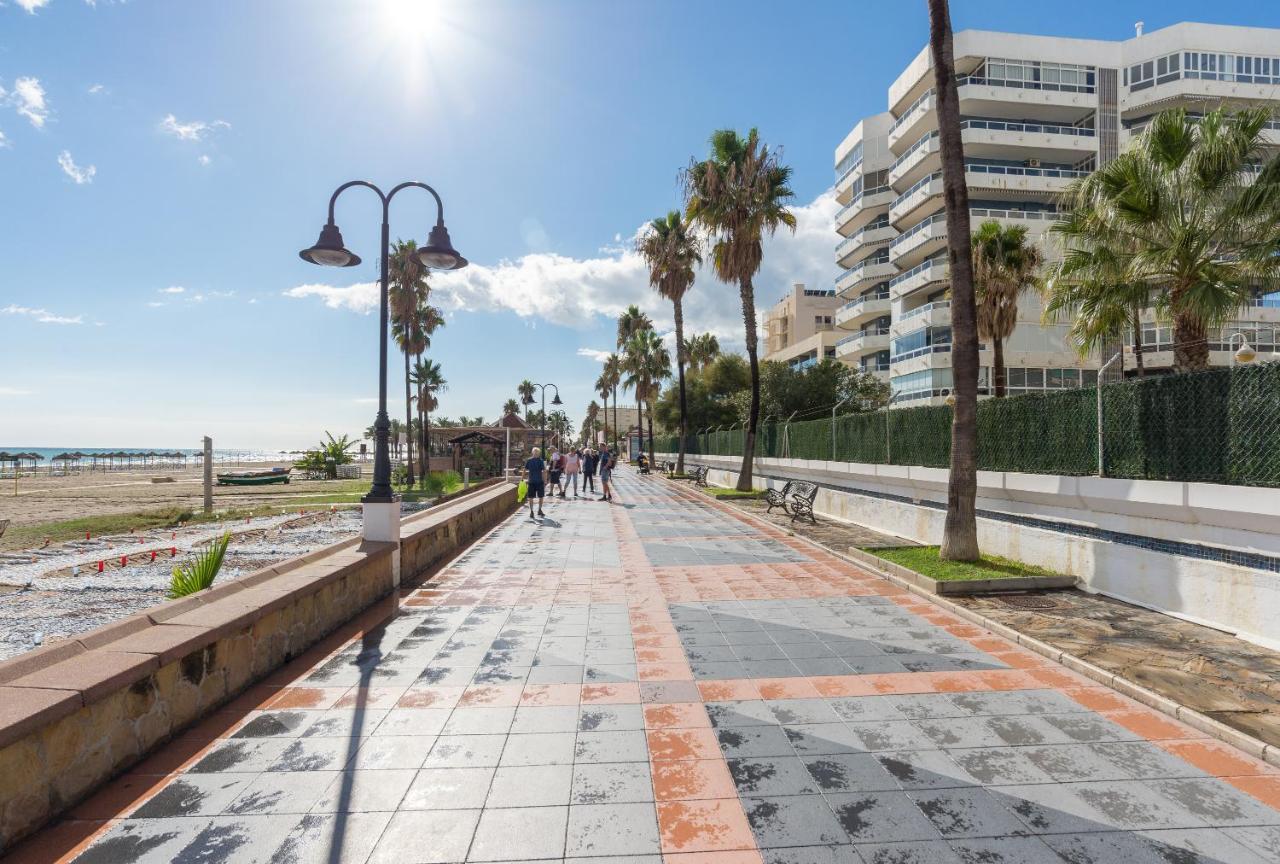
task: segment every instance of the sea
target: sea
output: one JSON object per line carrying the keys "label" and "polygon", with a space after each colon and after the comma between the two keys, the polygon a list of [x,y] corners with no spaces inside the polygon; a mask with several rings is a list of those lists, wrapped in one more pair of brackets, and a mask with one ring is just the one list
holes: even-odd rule
{"label": "sea", "polygon": [[[180,452],[186,456],[199,456],[203,450],[199,448],[162,447],[147,448],[75,447],[48,447],[13,445],[0,445],[0,451],[12,454],[23,453],[34,453],[41,457],[40,465],[45,465],[55,456],[65,453],[79,452],[89,457],[95,454],[122,453],[137,455]],[[213,455],[215,463],[260,463],[290,461],[298,457],[301,451],[289,451],[262,449],[222,449],[214,448]]]}

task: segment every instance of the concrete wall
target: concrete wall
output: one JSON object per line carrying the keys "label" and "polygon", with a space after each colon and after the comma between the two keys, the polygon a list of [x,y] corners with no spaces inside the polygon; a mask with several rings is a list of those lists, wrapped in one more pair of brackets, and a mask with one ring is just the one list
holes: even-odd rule
{"label": "concrete wall", "polygon": [[[1082,588],[1236,634],[1250,641],[1280,649],[1280,573],[1164,551],[1160,547],[1174,543],[1280,557],[1280,489],[980,471],[977,508],[993,515],[977,520],[982,550],[1078,577]],[[948,473],[942,469],[785,459],[756,459],[756,487],[781,487],[789,477],[824,483],[814,504],[817,513],[853,522],[920,543],[939,544],[942,533]],[[728,486],[736,484],[739,457],[686,456],[686,464],[711,466],[710,482]],[[1148,547],[1070,533],[1074,526],[1148,538]],[[1055,523],[1061,530],[1018,524],[1001,516],[1031,518]]]}
{"label": "concrete wall", "polygon": [[405,582],[420,581],[516,508],[516,486],[493,485],[404,520],[401,544],[347,541],[222,584],[190,597],[169,601],[122,620],[0,663],[0,853],[190,724],[226,702],[395,590],[398,563]]}

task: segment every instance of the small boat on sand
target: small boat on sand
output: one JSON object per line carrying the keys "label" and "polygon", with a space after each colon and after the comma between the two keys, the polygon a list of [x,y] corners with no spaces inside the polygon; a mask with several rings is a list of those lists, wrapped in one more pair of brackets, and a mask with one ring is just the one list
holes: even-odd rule
{"label": "small boat on sand", "polygon": [[216,475],[218,485],[236,485],[243,486],[288,483],[291,469],[287,468],[270,468],[272,469],[232,472],[224,472]]}

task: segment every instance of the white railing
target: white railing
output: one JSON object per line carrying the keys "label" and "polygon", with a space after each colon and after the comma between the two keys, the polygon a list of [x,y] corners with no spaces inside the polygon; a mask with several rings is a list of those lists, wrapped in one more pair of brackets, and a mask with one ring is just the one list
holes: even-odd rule
{"label": "white railing", "polygon": [[961,129],[984,129],[994,131],[1005,131],[1070,135],[1082,137],[1096,137],[1096,129],[1089,127],[1080,127],[1058,124],[1032,123],[979,119],[968,119],[961,122]]}
{"label": "white railing", "polygon": [[904,313],[898,318],[898,322],[906,321],[916,317],[936,310],[949,309],[951,304],[949,300],[945,300],[928,303]]}
{"label": "white railing", "polygon": [[891,174],[916,153],[920,149],[929,145],[930,143],[938,138],[939,133],[935,130],[924,135],[897,159],[892,164],[889,169]]}

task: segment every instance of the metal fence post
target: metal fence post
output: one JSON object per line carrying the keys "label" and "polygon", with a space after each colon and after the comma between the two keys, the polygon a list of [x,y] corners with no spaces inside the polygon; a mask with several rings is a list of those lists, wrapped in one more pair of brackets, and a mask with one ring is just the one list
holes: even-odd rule
{"label": "metal fence post", "polygon": [[1097,476],[1105,477],[1103,418],[1103,383],[1102,378],[1105,371],[1122,356],[1122,352],[1118,352],[1099,368],[1096,391],[1096,420],[1097,442]]}

